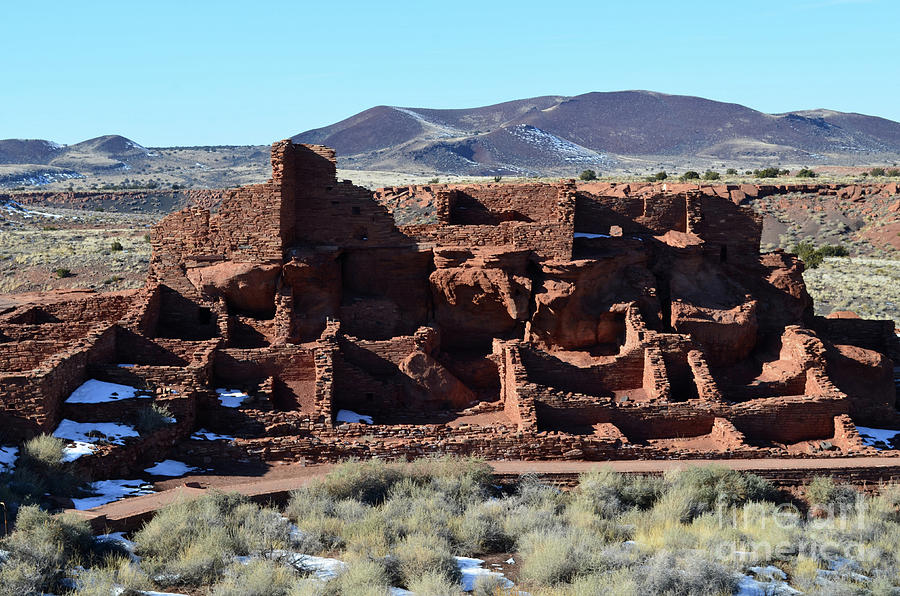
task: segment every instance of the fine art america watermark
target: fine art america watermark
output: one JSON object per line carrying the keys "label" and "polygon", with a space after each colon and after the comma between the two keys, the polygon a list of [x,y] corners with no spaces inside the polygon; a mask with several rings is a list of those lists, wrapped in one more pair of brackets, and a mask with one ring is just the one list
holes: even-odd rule
{"label": "fine art america watermark", "polygon": [[715,511],[718,528],[726,539],[720,541],[710,554],[719,559],[752,563],[758,561],[785,559],[801,556],[823,561],[868,561],[887,555],[861,541],[847,539],[852,535],[864,535],[871,530],[872,518],[869,514],[872,505],[861,494],[853,501],[835,504],[813,504],[805,513],[793,503],[749,503],[742,507],[732,507],[720,502]]}

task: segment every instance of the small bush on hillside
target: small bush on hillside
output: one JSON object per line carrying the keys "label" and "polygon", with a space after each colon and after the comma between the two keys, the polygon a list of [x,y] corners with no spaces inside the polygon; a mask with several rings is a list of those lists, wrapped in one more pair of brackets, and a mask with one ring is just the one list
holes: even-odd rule
{"label": "small bush on hillside", "polygon": [[726,175],[731,175],[729,176],[737,175],[738,173],[738,171],[734,168],[728,168],[726,171]]}
{"label": "small bush on hillside", "polygon": [[886,172],[885,168],[881,167],[873,167],[869,172],[870,175],[874,177],[881,176],[885,176]]}
{"label": "small bush on hillside", "polygon": [[791,247],[790,251],[798,256],[808,268],[815,269],[823,262],[826,257],[842,257],[849,256],[849,252],[844,246],[826,245],[817,249],[810,241],[802,241]]}
{"label": "small bush on hillside", "polygon": [[668,174],[664,171],[660,171],[648,177],[647,180],[651,182],[658,181],[662,181],[668,179]]}
{"label": "small bush on hillside", "polygon": [[135,422],[135,426],[140,434],[148,434],[173,424],[175,419],[173,415],[166,405],[153,404],[139,409]]}
{"label": "small bush on hillside", "polygon": [[707,170],[703,175],[703,179],[710,181],[719,180],[721,177],[719,173],[715,171],[711,170]]}
{"label": "small bush on hillside", "polygon": [[117,240],[112,242],[110,246],[110,250],[115,252],[118,251],[123,251],[124,249],[123,245]]}
{"label": "small bush on hillside", "polygon": [[585,169],[579,174],[579,179],[583,181],[591,181],[597,179],[597,175],[595,170],[591,169]]}
{"label": "small bush on hillside", "polygon": [[680,176],[680,180],[684,181],[691,180],[696,180],[700,179],[700,174],[695,171],[689,170]]}
{"label": "small bush on hillside", "polygon": [[886,171],[886,176],[893,177],[900,177],[900,169],[894,168],[893,168]]}
{"label": "small bush on hillside", "polygon": [[54,274],[59,278],[67,278],[71,276],[71,269],[61,267],[54,270]]}
{"label": "small bush on hillside", "polygon": [[776,167],[768,167],[766,168],[753,170],[752,174],[758,178],[773,178],[777,177],[782,174],[782,170]]}
{"label": "small bush on hillside", "polygon": [[800,178],[816,178],[817,176],[816,172],[810,169],[806,168],[802,168],[797,172],[796,176]]}

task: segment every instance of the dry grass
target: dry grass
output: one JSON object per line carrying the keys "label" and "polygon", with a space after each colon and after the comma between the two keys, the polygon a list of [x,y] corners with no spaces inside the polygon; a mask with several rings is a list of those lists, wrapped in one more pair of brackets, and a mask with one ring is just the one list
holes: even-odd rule
{"label": "dry grass", "polygon": [[815,302],[817,314],[827,314],[832,311],[845,310],[852,310],[864,318],[891,319],[900,326],[900,260],[887,259],[830,257],[825,259],[824,263],[817,268],[806,271],[804,275],[808,290]]}

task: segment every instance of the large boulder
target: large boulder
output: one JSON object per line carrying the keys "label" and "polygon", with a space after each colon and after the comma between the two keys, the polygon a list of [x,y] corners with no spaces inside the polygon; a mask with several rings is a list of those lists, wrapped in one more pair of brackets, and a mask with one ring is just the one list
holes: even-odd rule
{"label": "large boulder", "polygon": [[526,339],[549,348],[560,348],[569,350],[590,348],[599,344],[621,344],[624,336],[624,314],[630,303],[637,303],[648,321],[658,317],[659,305],[655,290],[656,280],[645,266],[646,254],[639,252],[630,252],[603,259],[543,263],[542,268],[542,281],[535,293],[535,311],[526,329]]}
{"label": "large boulder", "polygon": [[187,275],[192,284],[203,294],[212,297],[224,297],[231,308],[248,313],[257,314],[271,314],[274,310],[274,301],[277,280],[282,268],[279,264],[241,263],[228,261],[209,266],[189,269]]}
{"label": "large boulder", "polygon": [[532,281],[525,273],[527,251],[484,251],[476,253],[465,249],[435,249],[434,258],[437,269],[429,276],[434,306],[434,316],[446,344],[460,346],[489,345],[492,338],[508,334],[528,318]]}
{"label": "large boulder", "polygon": [[400,363],[399,368],[409,379],[410,392],[419,396],[421,401],[434,403],[455,408],[465,408],[476,399],[476,395],[439,362],[425,352],[415,351],[410,354]]}

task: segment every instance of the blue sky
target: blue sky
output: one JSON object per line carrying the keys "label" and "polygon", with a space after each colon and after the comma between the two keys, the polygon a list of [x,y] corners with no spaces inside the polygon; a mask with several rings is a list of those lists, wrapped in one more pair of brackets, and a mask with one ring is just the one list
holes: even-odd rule
{"label": "blue sky", "polygon": [[262,144],[331,123],[378,104],[438,108],[471,107],[531,96],[636,89],[693,95],[739,103],[770,113],[821,107],[876,115],[900,121],[900,45],[896,28],[900,21],[900,2],[893,0],[628,1],[428,1],[243,1],[159,0],[150,2],[64,1],[29,2],[6,0],[0,15],[0,80],[3,84],[0,138],[45,138],[68,144],[103,134],[122,134],[146,145]]}

